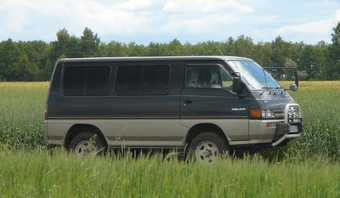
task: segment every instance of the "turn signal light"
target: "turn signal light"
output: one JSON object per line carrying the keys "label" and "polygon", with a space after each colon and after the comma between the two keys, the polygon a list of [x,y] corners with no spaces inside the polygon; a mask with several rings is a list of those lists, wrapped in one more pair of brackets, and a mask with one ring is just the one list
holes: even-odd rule
{"label": "turn signal light", "polygon": [[47,120],[48,116],[47,112],[48,104],[45,104],[45,109],[44,116],[44,120]]}
{"label": "turn signal light", "polygon": [[261,110],[259,109],[251,109],[250,112],[250,118],[261,118],[262,114]]}

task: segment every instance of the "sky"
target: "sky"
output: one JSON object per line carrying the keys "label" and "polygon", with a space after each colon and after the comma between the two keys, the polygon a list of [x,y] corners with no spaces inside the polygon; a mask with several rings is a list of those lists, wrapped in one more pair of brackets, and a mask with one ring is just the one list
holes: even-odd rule
{"label": "sky", "polygon": [[83,32],[86,27],[97,33],[102,43],[108,43],[114,41],[127,44],[131,42],[147,45],[152,42],[157,43],[168,43],[175,39],[183,43],[195,44],[200,42],[211,41],[225,42],[230,37],[236,39],[242,35],[250,37],[254,43],[263,42],[270,42],[279,36],[285,41],[298,42],[315,45],[321,40],[331,44],[331,36],[333,29],[340,20],[340,0],[335,0],[33,0],[0,0],[0,42],[10,38],[14,41],[28,41],[41,40],[49,43],[57,40],[56,32],[65,28],[71,36],[81,37]]}

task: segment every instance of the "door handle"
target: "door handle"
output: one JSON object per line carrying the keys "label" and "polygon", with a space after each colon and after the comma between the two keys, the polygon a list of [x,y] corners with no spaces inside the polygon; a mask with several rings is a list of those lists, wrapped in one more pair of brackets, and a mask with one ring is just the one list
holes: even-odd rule
{"label": "door handle", "polygon": [[192,104],[192,100],[190,99],[185,99],[184,102],[184,106],[186,106],[188,104]]}

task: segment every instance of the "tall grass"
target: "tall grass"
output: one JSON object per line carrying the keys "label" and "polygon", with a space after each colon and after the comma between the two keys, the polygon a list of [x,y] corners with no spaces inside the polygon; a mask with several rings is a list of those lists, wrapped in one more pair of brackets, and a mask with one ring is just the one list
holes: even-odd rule
{"label": "tall grass", "polygon": [[257,156],[250,157],[240,160],[223,159],[210,166],[194,163],[173,161],[171,157],[165,160],[163,155],[149,155],[135,159],[131,156],[98,158],[93,156],[83,159],[71,157],[66,153],[61,151],[51,155],[46,152],[9,151],[0,153],[0,191],[3,197],[338,197],[340,192],[340,171],[339,164],[335,164],[324,161],[309,163],[308,160],[298,163],[284,162],[270,163]]}
{"label": "tall grass", "polygon": [[333,160],[340,161],[340,85],[340,81],[315,81],[313,82],[301,82],[300,85],[299,91],[291,93],[296,102],[300,104],[302,111],[305,131],[302,135],[301,139],[286,148],[287,152],[294,156],[298,153],[309,158],[313,158],[321,156],[326,157]]}
{"label": "tall grass", "polygon": [[36,148],[43,145],[43,129],[42,125],[44,109],[48,88],[48,82],[0,82],[0,143],[16,149],[29,149]]}

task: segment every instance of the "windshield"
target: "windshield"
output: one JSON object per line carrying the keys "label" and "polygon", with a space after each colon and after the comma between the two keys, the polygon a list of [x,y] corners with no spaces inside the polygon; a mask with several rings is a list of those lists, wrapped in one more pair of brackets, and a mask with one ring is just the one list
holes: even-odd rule
{"label": "windshield", "polygon": [[241,76],[242,79],[251,90],[268,89],[279,88],[281,87],[274,78],[269,75],[264,69],[255,62],[253,61],[247,60],[243,60],[241,61],[228,61],[229,64],[235,72],[239,72]]}

